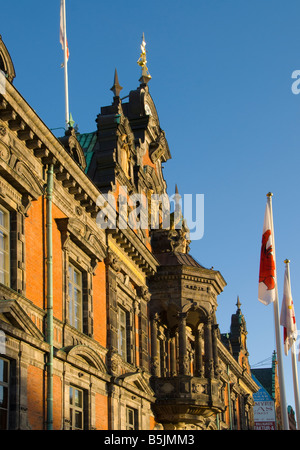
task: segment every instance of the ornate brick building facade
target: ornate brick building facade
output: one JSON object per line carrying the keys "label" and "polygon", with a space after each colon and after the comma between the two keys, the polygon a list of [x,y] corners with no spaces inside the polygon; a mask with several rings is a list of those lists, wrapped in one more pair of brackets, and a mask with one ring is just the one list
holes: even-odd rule
{"label": "ornate brick building facade", "polygon": [[[188,231],[183,220],[181,229],[177,229],[172,221],[169,230],[159,229],[153,230],[121,226],[119,195],[127,196],[129,212],[135,207],[130,202],[134,193],[143,194],[147,202],[151,202],[151,194],[163,194],[167,192],[161,164],[170,158],[170,151],[148,88],[150,76],[143,66],[139,87],[130,92],[126,103],[120,99],[121,86],[115,73],[112,105],[103,107],[97,118],[97,128],[93,134],[79,134],[71,127],[60,140],[55,137],[13,85],[15,73],[12,61],[4,43],[0,39],[0,245],[0,384],[3,394],[0,405],[0,429],[95,429],[99,430],[144,429],[251,429],[253,425],[253,394],[258,388],[251,377],[246,341],[246,325],[238,300],[236,313],[232,315],[231,332],[225,335],[220,334],[216,318],[217,298],[226,284],[220,272],[203,267],[189,253]],[[99,203],[99,194],[113,194],[117,204],[116,228],[99,227],[99,215],[106,206]]]}

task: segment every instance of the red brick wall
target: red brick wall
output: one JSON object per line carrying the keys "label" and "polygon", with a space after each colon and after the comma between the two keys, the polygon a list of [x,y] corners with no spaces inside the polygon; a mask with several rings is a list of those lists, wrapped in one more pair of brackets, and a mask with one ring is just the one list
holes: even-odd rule
{"label": "red brick wall", "polygon": [[61,233],[58,229],[56,224],[55,219],[62,218],[66,217],[53,203],[52,214],[53,219],[52,224],[52,232],[53,254],[53,314],[57,319],[62,320],[63,308],[63,258],[61,238]]}
{"label": "red brick wall", "polygon": [[53,429],[56,430],[60,430],[62,427],[62,381],[60,377],[54,375],[53,378],[53,400],[54,398],[53,405]]}
{"label": "red brick wall", "polygon": [[93,279],[93,300],[94,322],[94,339],[98,342],[104,347],[106,347],[107,322],[106,303],[106,281],[105,262],[99,262],[97,267]]}
{"label": "red brick wall", "polygon": [[[44,304],[46,292],[45,288],[46,284],[46,263],[45,259],[46,255],[46,202],[41,196],[38,200],[33,202],[28,212],[28,216],[25,221],[26,251],[26,297],[39,307],[44,308]],[[61,240],[61,234],[56,225],[55,219],[66,217],[53,203],[52,215],[53,257],[53,300],[54,316],[60,320],[62,319],[62,308],[63,276]]]}
{"label": "red brick wall", "polygon": [[108,430],[108,399],[107,397],[100,394],[96,394],[95,399],[95,405],[96,403],[95,411],[96,415],[95,426],[97,430]]}
{"label": "red brick wall", "polygon": [[44,409],[43,405],[44,389],[44,374],[43,370],[33,366],[29,365],[28,367],[27,386],[27,395],[28,415],[28,419],[29,425],[32,430],[43,430],[44,426]]}
{"label": "red brick wall", "polygon": [[26,260],[25,262],[26,266],[26,297],[39,307],[43,309],[44,293],[43,285],[44,277],[44,267],[43,263],[44,249],[44,236],[43,213],[43,199],[41,196],[38,200],[33,202],[28,212],[28,216],[25,221],[25,234],[26,238],[25,242]]}

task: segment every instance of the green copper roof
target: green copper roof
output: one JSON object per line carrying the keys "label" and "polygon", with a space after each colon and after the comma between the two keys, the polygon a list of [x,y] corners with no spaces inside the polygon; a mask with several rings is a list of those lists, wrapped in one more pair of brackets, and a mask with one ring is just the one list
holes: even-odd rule
{"label": "green copper roof", "polygon": [[87,166],[85,170],[85,172],[87,172],[93,155],[93,151],[97,138],[97,131],[89,133],[77,134],[77,139],[84,152],[84,154],[86,161]]}
{"label": "green copper roof", "polygon": [[251,372],[257,379],[262,385],[272,398],[275,399],[275,381],[274,377],[273,368],[263,368],[259,369],[251,369]]}

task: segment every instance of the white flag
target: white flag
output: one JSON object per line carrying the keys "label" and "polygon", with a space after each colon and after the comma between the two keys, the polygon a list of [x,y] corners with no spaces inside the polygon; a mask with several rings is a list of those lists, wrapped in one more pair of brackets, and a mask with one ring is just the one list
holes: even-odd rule
{"label": "white flag", "polygon": [[60,9],[60,42],[62,46],[63,51],[64,49],[64,42],[66,42],[67,60],[68,62],[69,56],[69,51],[67,37],[65,25],[64,14],[64,0],[61,0]]}
{"label": "white flag", "polygon": [[297,339],[297,330],[294,309],[293,301],[291,291],[290,280],[289,275],[288,266],[286,266],[284,278],[284,288],[282,304],[280,319],[280,323],[284,328],[284,349],[286,356],[292,346],[293,342]]}

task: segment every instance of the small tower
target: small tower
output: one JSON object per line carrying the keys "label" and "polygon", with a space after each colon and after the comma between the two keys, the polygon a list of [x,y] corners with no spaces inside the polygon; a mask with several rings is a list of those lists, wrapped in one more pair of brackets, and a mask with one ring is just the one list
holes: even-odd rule
{"label": "small tower", "polygon": [[238,295],[236,304],[237,308],[236,313],[232,315],[231,320],[230,335],[230,339],[232,350],[233,355],[240,365],[244,366],[249,367],[248,360],[247,339],[247,335],[246,322],[241,310],[241,303]]}

